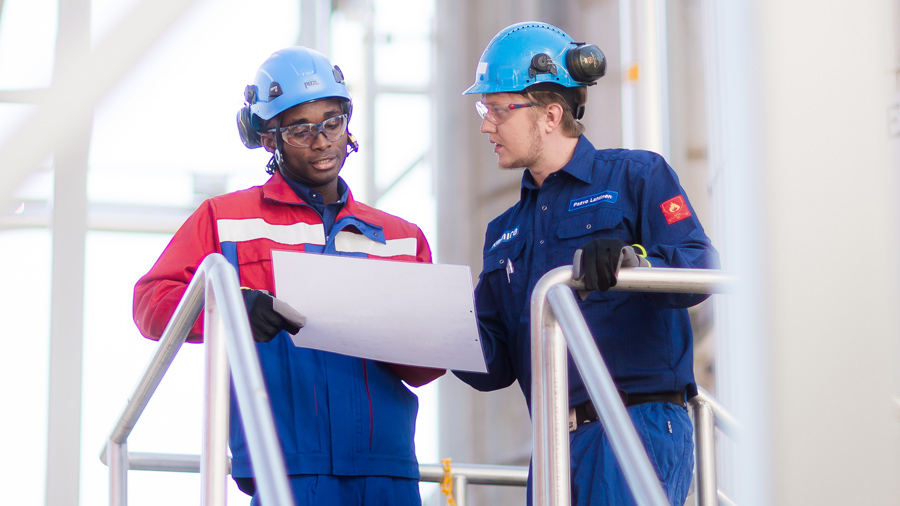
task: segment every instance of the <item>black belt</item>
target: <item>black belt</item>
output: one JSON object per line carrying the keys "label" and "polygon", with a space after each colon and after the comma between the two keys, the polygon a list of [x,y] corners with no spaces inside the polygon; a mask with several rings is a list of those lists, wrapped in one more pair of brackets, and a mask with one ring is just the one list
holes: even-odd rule
{"label": "black belt", "polygon": [[[668,392],[637,394],[628,394],[620,389],[619,393],[626,407],[655,402],[665,402],[677,405],[682,407],[686,407],[685,396],[684,392]],[[592,402],[589,400],[586,402],[578,405],[570,409],[569,418],[569,430],[574,431],[578,426],[598,420],[599,416]]]}

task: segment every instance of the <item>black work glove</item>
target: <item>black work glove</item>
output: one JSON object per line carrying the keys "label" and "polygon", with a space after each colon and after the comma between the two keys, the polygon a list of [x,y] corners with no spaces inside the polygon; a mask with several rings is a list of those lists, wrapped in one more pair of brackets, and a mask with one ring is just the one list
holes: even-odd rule
{"label": "black work glove", "polygon": [[[585,290],[590,291],[599,290],[603,293],[617,284],[617,274],[622,261],[623,249],[628,248],[633,257],[633,249],[624,242],[618,239],[606,238],[597,238],[585,244],[582,248],[580,271],[583,275]],[[576,259],[580,256],[576,252]]]}
{"label": "black work glove", "polygon": [[306,323],[306,318],[285,302],[273,297],[268,291],[242,288],[242,292],[254,341],[263,343],[271,341],[280,331],[284,330],[291,334],[297,333]]}

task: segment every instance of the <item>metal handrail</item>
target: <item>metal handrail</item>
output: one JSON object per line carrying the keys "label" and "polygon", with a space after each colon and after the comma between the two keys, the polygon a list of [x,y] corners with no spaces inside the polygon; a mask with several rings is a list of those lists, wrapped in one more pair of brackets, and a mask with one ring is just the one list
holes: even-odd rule
{"label": "metal handrail", "polygon": [[[572,348],[572,356],[603,424],[626,479],[638,505],[668,505],[668,501],[587,326],[570,288],[580,290],[584,288],[583,282],[573,280],[572,266],[563,266],[550,271],[538,281],[531,298],[533,458],[533,504],[560,506],[570,504],[569,476],[568,391],[566,343]],[[627,268],[619,271],[617,284],[612,290],[675,293],[724,293],[733,283],[733,278],[718,270],[699,269]],[[714,463],[713,459],[712,490],[716,492]],[[702,408],[711,410],[709,403],[702,403]],[[704,485],[710,482],[707,472]]]}
{"label": "metal handrail", "polygon": [[[255,469],[260,494],[266,503],[294,505],[268,399],[235,272],[222,255],[212,254],[200,265],[161,338],[159,345],[101,452],[100,459],[109,466],[111,506],[127,505],[127,469],[201,473],[203,488],[201,499],[203,505],[224,504],[224,478],[230,471],[230,459],[226,456],[230,359],[238,404],[250,408],[241,410]],[[638,504],[668,505],[664,494],[578,308],[569,288],[582,289],[584,284],[572,280],[572,267],[560,267],[544,275],[532,295],[533,425],[534,449],[534,504],[569,505],[569,455],[567,421],[568,406],[566,344],[568,338],[577,365],[599,413]],[[127,439],[199,315],[205,304],[206,380],[204,411],[204,432],[201,455],[128,453]],[[720,293],[731,284],[731,278],[715,270],[649,269],[621,269],[615,290],[680,293]],[[466,484],[526,485],[527,467],[462,464],[453,467],[453,486],[459,506],[465,506]],[[715,426],[736,440],[743,428],[713,397],[701,389],[700,395],[691,400],[698,435],[706,439]],[[698,505],[705,506],[714,504],[735,505],[715,485],[714,446],[711,458],[700,456],[701,444],[698,439]],[[420,464],[421,481],[441,482],[445,478],[442,465]],[[712,482],[712,500],[707,499]]]}
{"label": "metal handrail", "polygon": [[738,441],[743,433],[743,427],[718,401],[702,388],[698,387],[699,393],[689,401],[692,411],[695,428],[695,451],[697,456],[696,477],[696,502],[698,506],[712,506],[718,504],[724,506],[733,506],[734,502],[718,489],[715,462],[715,429],[717,428],[734,441]]}
{"label": "metal handrail", "polygon": [[[467,506],[467,485],[487,485],[527,487],[528,466],[512,466],[469,464],[454,464],[451,471],[453,496],[457,506]],[[149,453],[129,452],[127,459],[128,470],[194,473],[200,473],[200,455],[160,453]],[[446,472],[441,464],[419,464],[420,481],[439,483],[444,481]]]}
{"label": "metal handrail", "polygon": [[[222,255],[216,253],[208,255],[197,269],[162,336],[158,346],[99,456],[109,468],[110,506],[123,506],[127,505],[127,470],[132,467],[134,454],[127,452],[127,439],[204,307],[205,377],[202,439],[200,461],[201,484],[201,504],[208,506],[225,504],[226,479],[231,464],[226,453],[229,421],[229,369],[234,381],[235,393],[245,428],[248,446],[256,473],[256,481],[262,501],[266,504],[294,505],[282,452],[278,442],[269,401],[235,270]],[[185,466],[184,455],[169,464]]]}
{"label": "metal handrail", "polygon": [[[466,476],[470,484],[513,486],[525,486],[527,482],[528,466],[511,466],[472,464],[453,464],[452,469],[452,475]],[[133,470],[171,472],[200,473],[200,455],[192,454],[129,452],[129,469]],[[440,482],[444,479],[445,471],[441,464],[419,464],[420,480],[428,482]]]}
{"label": "metal handrail", "polygon": [[743,436],[744,430],[743,425],[723,406],[708,392],[703,388],[698,386],[698,395],[689,400],[690,404],[695,405],[701,403],[705,403],[709,405],[715,418],[715,427],[721,431],[735,442],[740,441]]}

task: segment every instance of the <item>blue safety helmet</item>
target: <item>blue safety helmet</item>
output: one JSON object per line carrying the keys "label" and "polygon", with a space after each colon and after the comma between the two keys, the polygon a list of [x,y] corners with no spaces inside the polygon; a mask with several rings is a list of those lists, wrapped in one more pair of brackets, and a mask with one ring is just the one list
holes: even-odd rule
{"label": "blue safety helmet", "polygon": [[317,100],[333,98],[340,100],[345,113],[352,116],[352,101],[342,73],[339,67],[332,65],[326,56],[317,51],[301,46],[296,46],[283,49],[274,53],[259,67],[253,84],[246,86],[244,94],[245,104],[239,112],[237,120],[239,132],[246,147],[251,148],[261,147],[260,133],[263,121],[271,119],[283,111],[300,104]]}
{"label": "blue safety helmet", "polygon": [[465,90],[463,94],[519,92],[538,84],[552,84],[570,88],[592,85],[605,74],[606,58],[597,46],[575,41],[561,29],[542,22],[523,22],[511,25],[501,31],[489,42],[480,59],[476,71],[474,84]]}

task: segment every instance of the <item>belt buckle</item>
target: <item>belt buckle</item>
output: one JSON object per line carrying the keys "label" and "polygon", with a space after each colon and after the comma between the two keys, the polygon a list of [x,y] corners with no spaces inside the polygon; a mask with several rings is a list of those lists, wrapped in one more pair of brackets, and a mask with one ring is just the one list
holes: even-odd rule
{"label": "belt buckle", "polygon": [[569,413],[569,432],[572,432],[576,430],[578,425],[577,417],[575,408],[570,408]]}

